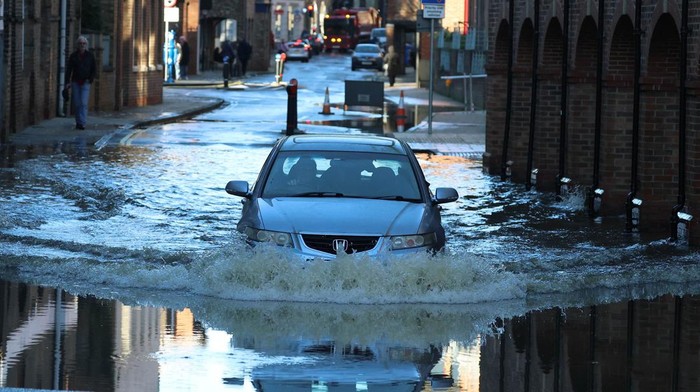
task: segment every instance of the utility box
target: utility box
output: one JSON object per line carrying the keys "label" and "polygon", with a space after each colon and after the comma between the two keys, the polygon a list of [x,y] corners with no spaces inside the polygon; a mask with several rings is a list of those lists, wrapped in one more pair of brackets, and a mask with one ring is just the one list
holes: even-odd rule
{"label": "utility box", "polygon": [[366,106],[379,107],[383,108],[384,104],[384,81],[369,81],[347,80],[345,82],[345,107],[362,106]]}

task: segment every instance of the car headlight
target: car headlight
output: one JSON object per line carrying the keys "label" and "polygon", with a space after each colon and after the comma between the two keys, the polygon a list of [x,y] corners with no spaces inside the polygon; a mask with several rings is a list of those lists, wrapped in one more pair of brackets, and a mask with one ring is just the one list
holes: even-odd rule
{"label": "car headlight", "polygon": [[248,227],[245,229],[245,233],[248,239],[257,242],[267,242],[275,244],[281,246],[286,246],[291,247],[292,245],[291,235],[289,233],[264,230]]}
{"label": "car headlight", "polygon": [[433,245],[436,241],[436,237],[435,233],[427,233],[429,234],[412,235],[394,236],[390,237],[391,247],[392,250],[396,250],[428,246]]}

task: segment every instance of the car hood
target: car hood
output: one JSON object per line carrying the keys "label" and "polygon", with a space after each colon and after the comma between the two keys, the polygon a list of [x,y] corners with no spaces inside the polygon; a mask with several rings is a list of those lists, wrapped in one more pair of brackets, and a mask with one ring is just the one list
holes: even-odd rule
{"label": "car hood", "polygon": [[427,231],[429,229],[421,227],[428,209],[423,203],[415,203],[395,201],[349,198],[286,198],[262,199],[258,201],[259,216],[265,229],[277,231],[300,233],[327,234],[387,235],[408,234]]}

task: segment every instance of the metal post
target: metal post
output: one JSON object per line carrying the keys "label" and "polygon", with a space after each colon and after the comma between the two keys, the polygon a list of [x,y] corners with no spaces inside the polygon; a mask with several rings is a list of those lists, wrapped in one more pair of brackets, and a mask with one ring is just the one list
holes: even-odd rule
{"label": "metal post", "polygon": [[429,102],[428,125],[428,134],[432,134],[433,107],[433,83],[434,75],[433,71],[434,67],[434,36],[435,30],[434,23],[435,19],[431,17],[430,32],[430,50],[429,73]]}
{"label": "metal post", "polygon": [[296,79],[291,79],[286,89],[288,96],[287,119],[287,124],[285,132],[286,136],[290,136],[298,131],[297,126],[297,90],[298,84]]}
{"label": "metal post", "polygon": [[231,71],[230,70],[230,64],[228,60],[225,60],[223,64],[223,74],[224,84],[224,88],[228,88],[229,86],[229,79]]}

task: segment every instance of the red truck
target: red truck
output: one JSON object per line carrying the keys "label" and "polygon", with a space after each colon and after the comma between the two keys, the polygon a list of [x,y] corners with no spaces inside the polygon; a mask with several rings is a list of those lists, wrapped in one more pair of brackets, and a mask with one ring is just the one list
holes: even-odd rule
{"label": "red truck", "polygon": [[324,20],[324,47],[325,51],[330,51],[336,49],[343,51],[350,49],[354,49],[357,44],[361,42],[369,42],[371,30],[380,26],[381,20],[378,10],[374,8],[343,8],[334,10]]}

